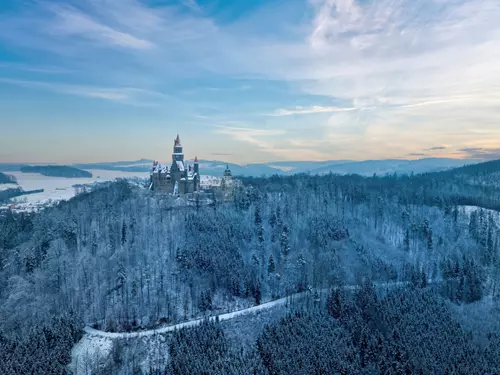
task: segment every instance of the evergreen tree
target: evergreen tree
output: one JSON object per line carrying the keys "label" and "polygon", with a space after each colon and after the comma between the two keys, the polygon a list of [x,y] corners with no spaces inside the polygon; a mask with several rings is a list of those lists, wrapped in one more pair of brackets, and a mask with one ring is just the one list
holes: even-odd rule
{"label": "evergreen tree", "polygon": [[268,274],[274,273],[275,271],[275,267],[274,260],[272,255],[270,255],[268,263]]}

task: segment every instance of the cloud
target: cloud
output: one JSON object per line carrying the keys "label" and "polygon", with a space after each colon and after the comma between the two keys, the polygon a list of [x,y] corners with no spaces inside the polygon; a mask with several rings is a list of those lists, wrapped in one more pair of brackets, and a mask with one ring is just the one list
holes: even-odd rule
{"label": "cloud", "polygon": [[256,139],[260,137],[265,137],[281,135],[286,134],[286,131],[282,130],[244,128],[238,127],[231,127],[219,125],[214,125],[217,133],[224,134],[228,135],[237,140],[259,146],[264,149],[268,148],[267,143],[262,140]]}
{"label": "cloud", "polygon": [[[189,103],[196,108],[186,114],[190,116],[201,106],[212,106],[214,113],[226,113],[227,109],[239,108],[237,120],[245,124],[260,116],[268,131],[281,131],[284,121],[307,128],[322,149],[292,144],[283,134],[257,134],[249,130],[219,129],[229,136],[255,146],[256,150],[289,156],[295,150],[297,159],[313,153],[329,154],[329,158],[392,157],[428,147],[430,139],[435,144],[452,144],[457,149],[472,146],[490,149],[497,148],[490,140],[500,138],[500,48],[500,3],[496,0],[382,0],[372,1],[350,0],[312,0],[304,2],[265,2],[231,20],[220,15],[232,13],[223,8],[211,13],[209,7],[203,9],[193,0],[185,0],[176,6],[171,2],[157,2],[153,5],[137,0],[68,0],[65,4],[49,0],[31,3],[19,13],[3,13],[0,17],[0,41],[15,53],[32,58],[33,65],[61,66],[79,74],[69,75],[68,82],[42,87],[32,83],[30,87],[125,103],[162,102],[162,97],[153,93],[168,92],[173,96],[191,88],[193,82],[208,87],[241,87],[241,90],[220,90],[217,94],[196,89]],[[298,116],[323,112],[330,120],[320,122],[312,116]],[[326,103],[334,106],[293,106],[297,103]],[[279,108],[269,114],[269,108]]]}
{"label": "cloud", "polygon": [[133,35],[125,31],[121,31],[116,28],[111,27],[99,22],[91,17],[69,6],[51,6],[49,8],[56,17],[55,22],[49,30],[53,34],[57,36],[72,37],[79,37],[83,39],[94,41],[98,43],[117,46],[125,48],[140,49],[148,49],[154,46],[152,42]]}
{"label": "cloud", "polygon": [[426,156],[426,154],[424,153],[410,153],[407,155],[412,156]]}
{"label": "cloud", "polygon": [[475,159],[488,160],[495,160],[500,159],[500,148],[488,148],[473,147],[469,148],[463,148],[459,150],[461,153],[465,154],[467,158]]}
{"label": "cloud", "polygon": [[448,148],[448,146],[444,145],[440,146],[436,146],[429,148],[423,150],[425,151],[437,151],[444,150]]}
{"label": "cloud", "polygon": [[19,80],[0,77],[0,83],[8,84],[33,89],[39,89],[58,93],[105,100],[127,104],[143,106],[149,106],[159,104],[159,102],[166,100],[168,97],[162,93],[129,87],[115,88],[108,88],[89,86],[71,85],[37,81]]}
{"label": "cloud", "polygon": [[296,160],[299,154],[303,160],[324,160],[328,159],[329,154],[324,152],[319,151],[314,148],[314,144],[309,144],[307,148],[304,144],[291,142],[284,140],[282,136],[288,132],[281,129],[260,129],[236,127],[232,127],[216,125],[216,133],[228,135],[237,141],[243,142],[249,144],[257,150],[273,156],[283,158],[289,160]]}
{"label": "cloud", "polygon": [[298,106],[294,108],[290,109],[278,109],[274,112],[267,115],[270,116],[283,116],[298,115],[319,113],[338,112],[354,111],[357,108],[343,108],[327,106],[319,106],[315,105],[310,107],[304,107]]}
{"label": "cloud", "polygon": [[196,11],[200,11],[201,9],[197,2],[194,0],[182,0],[183,4],[189,8],[190,8]]}

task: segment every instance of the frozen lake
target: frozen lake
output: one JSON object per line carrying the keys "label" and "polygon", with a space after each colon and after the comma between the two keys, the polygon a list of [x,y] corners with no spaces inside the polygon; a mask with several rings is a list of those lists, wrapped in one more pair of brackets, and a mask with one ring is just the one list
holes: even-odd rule
{"label": "frozen lake", "polygon": [[[13,172],[7,172],[7,174],[15,176],[20,187],[26,191],[31,190],[44,189],[43,193],[29,194],[12,199],[16,208],[34,208],[50,201],[57,201],[71,199],[76,193],[76,189],[72,186],[78,184],[82,185],[108,181],[118,178],[149,178],[149,172],[128,172],[104,170],[87,170],[94,176],[91,178],[72,178],[52,177],[34,173],[23,173],[19,171]],[[15,187],[15,185],[8,184],[9,187]]]}

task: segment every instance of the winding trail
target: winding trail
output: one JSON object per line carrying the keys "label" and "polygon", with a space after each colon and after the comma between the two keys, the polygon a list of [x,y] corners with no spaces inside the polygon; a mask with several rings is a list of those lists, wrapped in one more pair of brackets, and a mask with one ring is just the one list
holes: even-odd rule
{"label": "winding trail", "polygon": [[[149,330],[133,332],[107,332],[100,330],[94,329],[88,326],[84,328],[85,333],[89,335],[103,337],[111,339],[137,338],[172,332],[184,328],[196,326],[202,322],[205,318],[196,319],[172,325],[164,326]],[[248,314],[252,314],[278,306],[286,305],[291,300],[313,294],[312,289],[304,292],[292,294],[292,295],[271,301],[247,308],[231,312],[207,317],[211,321],[215,321],[217,318],[221,321],[228,320]],[[392,288],[409,284],[411,282],[400,282],[380,283],[375,283],[375,287],[383,287]],[[354,290],[359,288],[359,285],[347,285],[341,288],[344,290]],[[330,289],[322,289],[317,292],[323,292]],[[434,281],[429,280],[429,284]]]}

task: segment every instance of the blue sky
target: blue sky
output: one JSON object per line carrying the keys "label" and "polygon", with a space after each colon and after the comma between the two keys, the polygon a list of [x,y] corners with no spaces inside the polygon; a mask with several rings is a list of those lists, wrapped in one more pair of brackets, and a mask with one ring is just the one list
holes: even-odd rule
{"label": "blue sky", "polygon": [[243,163],[288,160],[366,159],[442,157],[500,159],[500,1],[496,0],[260,0],[256,1],[190,0],[1,0],[0,5],[0,162],[51,162],[64,163],[154,158],[168,161],[174,136],[180,132],[187,156]]}

